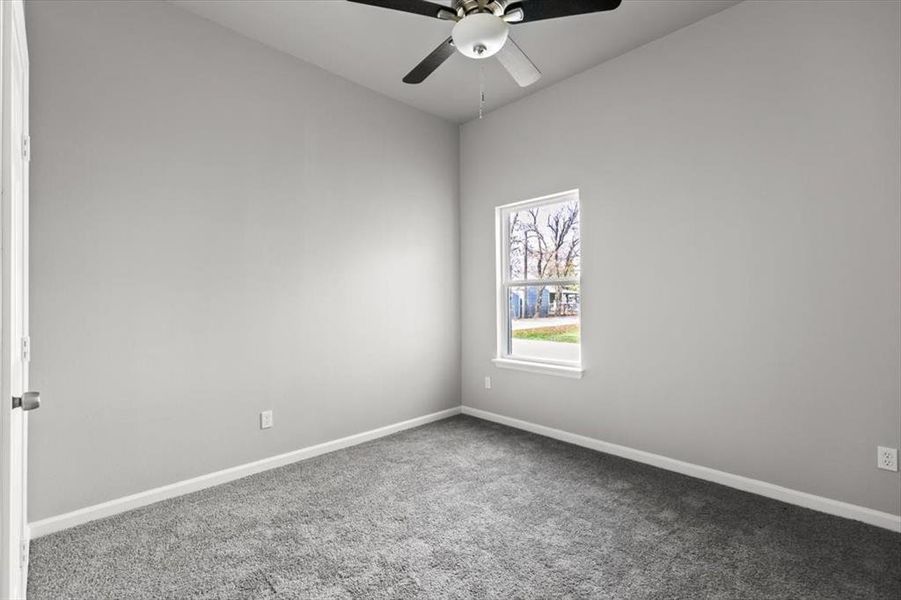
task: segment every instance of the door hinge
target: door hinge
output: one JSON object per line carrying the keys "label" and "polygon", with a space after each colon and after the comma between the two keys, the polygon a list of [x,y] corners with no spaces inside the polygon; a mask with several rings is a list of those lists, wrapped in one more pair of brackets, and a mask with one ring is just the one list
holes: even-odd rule
{"label": "door hinge", "polygon": [[30,353],[31,349],[30,342],[30,337],[27,336],[22,338],[21,343],[21,357],[23,362],[30,362]]}
{"label": "door hinge", "polygon": [[29,543],[26,539],[20,542],[20,553],[19,557],[20,561],[20,567],[24,567],[27,566],[29,558]]}
{"label": "door hinge", "polygon": [[23,157],[26,162],[30,162],[31,149],[30,140],[30,136],[23,136]]}

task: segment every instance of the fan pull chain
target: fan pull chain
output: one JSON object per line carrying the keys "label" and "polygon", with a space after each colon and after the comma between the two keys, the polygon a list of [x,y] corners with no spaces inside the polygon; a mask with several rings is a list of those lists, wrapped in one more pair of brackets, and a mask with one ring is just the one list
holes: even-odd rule
{"label": "fan pull chain", "polygon": [[485,100],[485,86],[484,65],[480,65],[479,75],[480,83],[479,115],[480,121],[483,117],[483,115]]}

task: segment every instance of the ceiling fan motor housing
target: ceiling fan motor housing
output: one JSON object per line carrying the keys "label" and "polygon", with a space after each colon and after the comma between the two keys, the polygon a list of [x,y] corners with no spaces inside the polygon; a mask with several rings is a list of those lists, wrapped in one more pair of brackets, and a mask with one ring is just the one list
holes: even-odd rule
{"label": "ceiling fan motor housing", "polygon": [[453,27],[452,36],[455,47],[464,55],[470,58],[479,59],[491,57],[501,50],[507,40],[509,32],[509,25],[499,17],[489,13],[474,13],[463,18]]}

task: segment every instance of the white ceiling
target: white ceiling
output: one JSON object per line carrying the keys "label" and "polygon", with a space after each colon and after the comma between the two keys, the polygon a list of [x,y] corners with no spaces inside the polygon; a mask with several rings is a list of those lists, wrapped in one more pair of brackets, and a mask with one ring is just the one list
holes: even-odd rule
{"label": "white ceiling", "polygon": [[[514,25],[510,33],[542,72],[542,80],[526,89],[519,88],[494,58],[479,62],[456,54],[420,85],[403,84],[402,77],[449,35],[454,23],[337,0],[170,0],[174,4],[242,34],[395,99],[454,122],[465,122],[478,115],[479,66],[485,63],[486,110],[492,110],[729,7],[740,0],[627,0],[615,11]],[[438,0],[448,5],[451,0]]]}

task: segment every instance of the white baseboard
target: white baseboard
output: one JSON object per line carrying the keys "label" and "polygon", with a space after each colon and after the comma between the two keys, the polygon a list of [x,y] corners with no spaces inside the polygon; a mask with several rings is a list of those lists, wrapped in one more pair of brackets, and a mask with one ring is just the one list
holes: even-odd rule
{"label": "white baseboard", "polygon": [[556,429],[470,407],[464,405],[461,413],[577,445],[723,485],[814,510],[870,524],[901,533],[901,516],[811,494],[698,465]]}
{"label": "white baseboard", "polygon": [[36,538],[95,520],[238,479],[257,473],[352,446],[408,429],[450,417],[461,413],[621,457],[818,511],[867,523],[901,533],[901,516],[831,499],[694,464],[497,414],[465,406],[449,409],[316,445],[189,479],[30,523],[30,538]]}
{"label": "white baseboard", "polygon": [[455,407],[346,437],[230,468],[127,496],[30,523],[30,537],[36,538],[98,519],[107,517],[164,500],[207,488],[296,462],[359,444],[404,430],[447,418],[461,413],[461,407]]}

